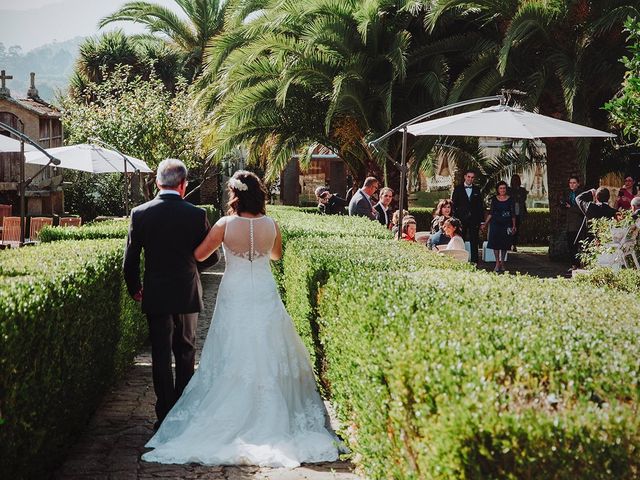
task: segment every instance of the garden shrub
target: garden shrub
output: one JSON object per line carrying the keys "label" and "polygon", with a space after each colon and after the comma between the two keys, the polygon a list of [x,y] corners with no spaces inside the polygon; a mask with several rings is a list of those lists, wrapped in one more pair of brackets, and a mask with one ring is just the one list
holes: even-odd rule
{"label": "garden shrub", "polygon": [[[576,275],[575,280],[578,283],[589,284],[598,287],[610,288],[634,294],[637,296],[640,295],[640,271],[633,269],[623,269],[616,272],[609,268],[600,267],[592,270],[585,274]],[[620,305],[621,312],[624,312],[624,305]]]}
{"label": "garden shrub", "polygon": [[525,276],[495,276],[426,252],[420,245],[347,234],[314,237],[326,217],[284,211],[280,216],[281,230],[294,229],[295,235],[286,236],[283,283],[287,308],[315,361],[316,369],[345,427],[344,434],[355,454],[355,460],[370,478],[637,478],[640,474],[640,420],[638,416],[638,368],[640,361],[640,306],[634,297],[633,272],[619,272],[614,280],[604,277],[615,289],[594,289],[595,277],[586,285],[565,279],[542,280]]}
{"label": "garden shrub", "polygon": [[[339,237],[327,238],[318,238],[310,235],[288,240],[283,266],[284,276],[284,298],[287,308],[313,360],[318,376],[323,382],[324,389],[329,390],[326,381],[323,348],[318,338],[317,313],[317,300],[319,292],[330,276],[343,272],[349,272],[366,283],[371,275],[385,275],[385,272],[415,272],[428,268],[472,269],[468,263],[460,263],[427,250],[421,245],[393,240],[377,240],[374,246],[370,238],[343,238]],[[281,230],[289,228],[285,222]],[[394,292],[384,292],[389,293],[392,297]]]}
{"label": "garden shrub", "polygon": [[[550,478],[631,479],[640,476],[640,431],[638,373],[640,362],[640,306],[631,295],[612,291],[603,292],[581,285],[561,289],[558,281],[509,276],[494,276],[480,272],[423,270],[415,274],[369,275],[366,283],[356,275],[333,275],[320,293],[320,337],[327,359],[327,374],[334,403],[346,424],[359,460],[369,478]],[[620,305],[625,305],[625,314],[620,316]]]}
{"label": "garden shrub", "polygon": [[58,242],[3,252],[0,256],[0,448],[0,470],[6,478],[43,478],[55,467],[95,410],[107,388],[131,361],[146,336],[146,325],[138,304],[128,297],[121,271],[123,247],[122,239]]}
{"label": "garden shrub", "polygon": [[[40,241],[45,242],[49,242],[65,240],[82,240],[112,238],[126,238],[128,233],[129,223],[129,218],[123,218],[91,223],[78,227],[44,227],[39,234]],[[220,213],[218,209],[211,205],[200,205],[206,212],[209,223],[212,225],[220,218]]]}

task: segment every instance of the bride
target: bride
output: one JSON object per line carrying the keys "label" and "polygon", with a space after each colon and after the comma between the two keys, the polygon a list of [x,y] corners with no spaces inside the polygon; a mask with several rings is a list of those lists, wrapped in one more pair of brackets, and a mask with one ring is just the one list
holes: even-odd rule
{"label": "bride", "polygon": [[281,235],[276,222],[265,214],[266,190],[256,175],[247,171],[237,171],[229,181],[229,214],[218,221],[194,253],[197,260],[206,258],[222,244],[226,260],[226,269],[220,285],[211,325],[202,352],[199,367],[180,398],[146,446],[155,449],[143,455],[142,460],[163,463],[198,463],[210,465],[251,465],[293,468],[303,462],[334,461],[338,456],[337,439],[325,426],[325,408],[317,390],[308,354],[283,305],[270,269],[269,259],[278,260],[282,253]]}

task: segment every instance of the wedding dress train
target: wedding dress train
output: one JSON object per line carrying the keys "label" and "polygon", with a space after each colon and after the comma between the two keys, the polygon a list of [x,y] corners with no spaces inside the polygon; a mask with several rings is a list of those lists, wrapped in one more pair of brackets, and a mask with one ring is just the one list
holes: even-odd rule
{"label": "wedding dress train", "polygon": [[293,468],[303,462],[333,461],[339,457],[335,435],[325,428],[325,408],[317,390],[308,354],[283,305],[270,269],[269,256],[276,234],[273,220],[265,216],[252,219],[228,215],[220,221],[226,223],[223,246],[227,263],[224,275],[219,287],[216,306],[197,370],[181,397],[146,446],[155,448],[141,457],[146,461],[177,464],[196,463],[211,465],[251,465]]}

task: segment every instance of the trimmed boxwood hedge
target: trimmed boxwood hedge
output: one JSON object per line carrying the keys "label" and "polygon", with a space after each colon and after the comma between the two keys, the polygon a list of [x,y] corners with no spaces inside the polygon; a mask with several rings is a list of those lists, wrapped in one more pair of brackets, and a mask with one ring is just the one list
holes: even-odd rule
{"label": "trimmed boxwood hedge", "polygon": [[[542,280],[524,276],[494,276],[429,254],[415,245],[353,236],[314,238],[311,227],[286,241],[283,282],[287,307],[316,360],[317,369],[347,429],[345,433],[358,463],[370,478],[637,478],[640,474],[640,421],[638,416],[640,351],[640,306],[632,294],[611,290],[604,291],[566,279]],[[308,215],[303,219],[291,217],[297,223],[323,217]],[[281,218],[283,231],[290,227],[287,218]]]}
{"label": "trimmed boxwood hedge", "polygon": [[81,431],[99,403],[106,389],[131,361],[146,335],[146,323],[137,304],[130,299],[124,286],[121,270],[123,241],[111,240],[60,242],[1,252],[0,257],[0,418],[0,470],[5,478],[44,478],[60,460],[76,435]]}
{"label": "trimmed boxwood hedge", "polygon": [[[90,223],[79,227],[44,227],[39,234],[39,238],[41,242],[49,242],[65,240],[82,240],[112,238],[124,238],[128,235],[129,219],[125,218]],[[220,218],[220,213],[218,209],[211,205],[200,205],[199,207],[205,209],[210,224],[212,225]]]}

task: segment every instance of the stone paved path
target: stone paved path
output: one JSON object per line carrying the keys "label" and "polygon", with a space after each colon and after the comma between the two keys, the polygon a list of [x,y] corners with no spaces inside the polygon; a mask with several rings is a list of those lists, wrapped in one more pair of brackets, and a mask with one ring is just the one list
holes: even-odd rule
{"label": "stone paved path", "polygon": [[[152,427],[154,419],[154,394],[152,386],[150,350],[146,349],[136,358],[135,363],[123,380],[107,395],[82,436],[72,448],[64,464],[52,475],[55,480],[130,480],[156,479],[263,480],[330,480],[358,480],[350,463],[342,461],[328,463],[304,465],[294,469],[275,469],[252,467],[211,467],[196,465],[164,465],[144,462],[139,459],[145,451],[144,445],[152,435]],[[215,298],[224,267],[222,262],[202,275],[205,308],[200,317],[198,325],[198,348],[203,345],[213,310]]]}

